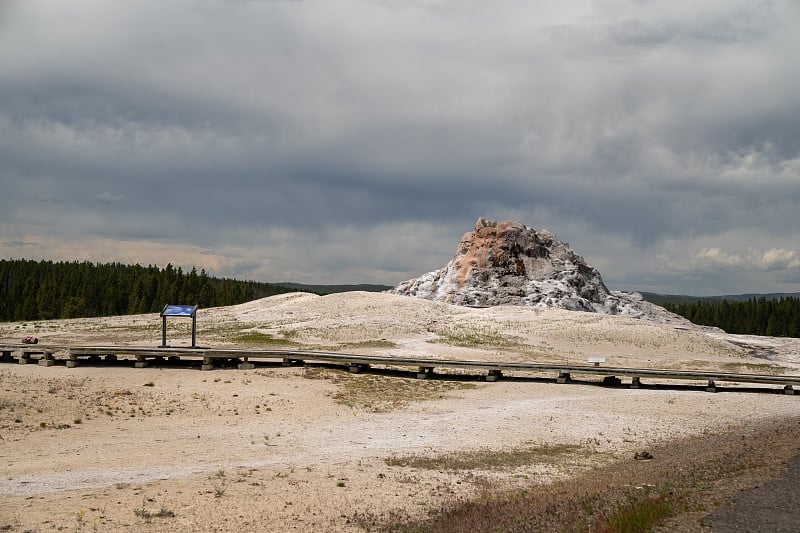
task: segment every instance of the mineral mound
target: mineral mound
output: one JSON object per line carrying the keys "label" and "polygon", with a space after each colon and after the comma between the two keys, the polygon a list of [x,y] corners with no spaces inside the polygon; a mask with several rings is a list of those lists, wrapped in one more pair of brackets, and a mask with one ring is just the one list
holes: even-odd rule
{"label": "mineral mound", "polygon": [[641,295],[608,290],[599,272],[589,265],[564,242],[548,231],[534,229],[517,222],[499,222],[478,218],[474,231],[464,234],[452,259],[441,269],[398,284],[389,292],[465,306],[487,306],[510,305],[559,308],[571,310],[635,316],[650,315],[653,307],[642,299]]}

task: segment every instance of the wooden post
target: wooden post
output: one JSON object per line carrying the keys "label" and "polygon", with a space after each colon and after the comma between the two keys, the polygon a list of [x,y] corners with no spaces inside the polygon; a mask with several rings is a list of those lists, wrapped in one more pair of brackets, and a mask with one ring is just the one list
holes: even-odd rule
{"label": "wooden post", "polygon": [[359,373],[370,368],[368,364],[352,363],[349,366],[349,371],[352,373]]}
{"label": "wooden post", "polygon": [[55,361],[52,357],[52,352],[44,351],[42,353],[42,357],[39,361],[38,365],[47,367],[55,365]]}
{"label": "wooden post", "polygon": [[502,371],[498,369],[494,369],[489,371],[486,377],[486,381],[489,382],[494,382],[498,380],[502,375]]}
{"label": "wooden post", "polygon": [[430,377],[433,373],[434,368],[432,367],[419,367],[418,371],[416,375],[417,379],[426,379]]}

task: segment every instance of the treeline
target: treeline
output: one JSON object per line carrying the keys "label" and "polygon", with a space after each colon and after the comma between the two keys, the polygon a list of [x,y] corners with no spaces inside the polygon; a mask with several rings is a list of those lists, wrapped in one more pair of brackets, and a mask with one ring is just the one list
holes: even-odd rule
{"label": "treeline", "polygon": [[14,321],[105,316],[160,312],[166,304],[197,304],[202,308],[233,305],[272,295],[297,290],[273,284],[209,277],[204,270],[186,272],[169,264],[162,269],[156,266],[126,265],[117,263],[97,264],[86,262],[60,262],[24,260],[0,260],[0,321]]}
{"label": "treeline", "polygon": [[792,296],[775,299],[753,298],[745,302],[730,301],[724,300],[720,302],[699,301],[687,303],[674,303],[666,302],[662,304],[666,309],[682,316],[696,324],[718,327],[729,333],[783,337],[800,337],[800,299]]}

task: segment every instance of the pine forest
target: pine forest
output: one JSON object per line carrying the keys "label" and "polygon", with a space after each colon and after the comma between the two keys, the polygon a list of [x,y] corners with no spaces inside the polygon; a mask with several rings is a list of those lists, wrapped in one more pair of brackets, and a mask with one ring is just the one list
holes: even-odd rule
{"label": "pine forest", "polygon": [[664,303],[663,308],[680,315],[699,325],[716,326],[731,334],[743,334],[782,337],[800,337],[800,298],[789,296],[775,299],[753,298],[747,301],[707,301],[701,300],[689,303]]}
{"label": "pine forest", "polygon": [[155,266],[126,265],[117,263],[97,264],[86,262],[60,262],[23,260],[0,260],[0,321],[17,321],[106,316],[160,312],[166,304],[179,304],[198,305],[202,308],[233,305],[268,296],[298,290],[266,283],[209,277],[203,269],[199,272],[194,268],[186,272],[169,264],[163,268]]}

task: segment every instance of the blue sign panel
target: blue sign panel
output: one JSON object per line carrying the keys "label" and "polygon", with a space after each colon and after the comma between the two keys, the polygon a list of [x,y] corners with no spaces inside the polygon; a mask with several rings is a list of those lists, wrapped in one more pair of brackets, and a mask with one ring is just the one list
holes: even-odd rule
{"label": "blue sign panel", "polygon": [[166,305],[162,311],[161,316],[193,317],[195,315],[198,305]]}

